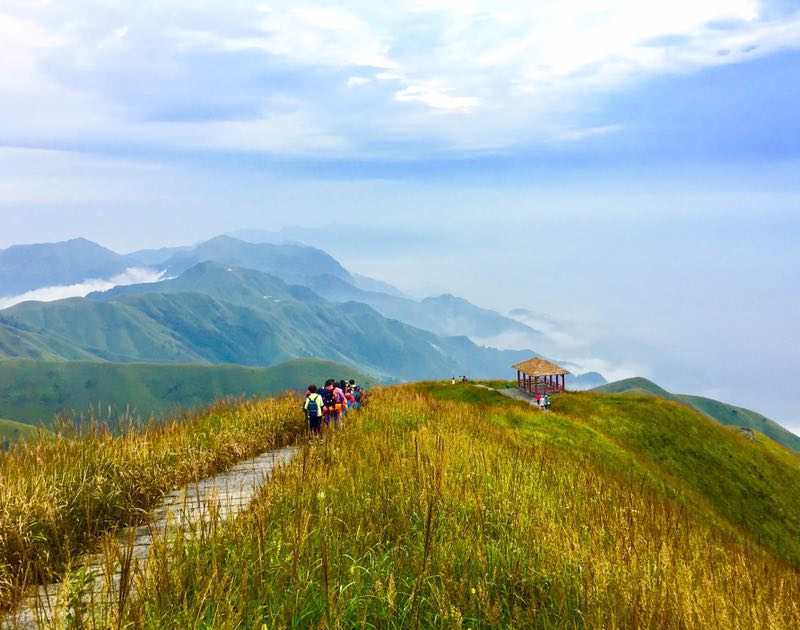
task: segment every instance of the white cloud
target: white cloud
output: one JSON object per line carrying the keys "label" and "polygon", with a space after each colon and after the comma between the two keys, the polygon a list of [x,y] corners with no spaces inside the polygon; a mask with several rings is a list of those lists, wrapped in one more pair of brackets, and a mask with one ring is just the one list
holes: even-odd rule
{"label": "white cloud", "polygon": [[370,84],[371,80],[365,77],[357,76],[350,76],[347,81],[347,87],[351,88],[356,87],[364,86]]}
{"label": "white cloud", "polygon": [[387,57],[387,47],[373,31],[370,24],[354,13],[343,8],[314,4],[280,3],[275,5],[258,7],[263,15],[259,25],[262,35],[254,37],[240,37],[221,40],[222,47],[229,49],[259,49],[284,58],[293,63],[320,65],[364,66],[379,68],[392,68],[395,64]]}
{"label": "white cloud", "polygon": [[395,97],[398,101],[405,102],[418,101],[434,109],[457,112],[467,112],[476,108],[479,103],[479,98],[464,96],[458,96],[451,94],[449,90],[443,88],[432,82],[422,84],[411,85],[395,93]]}
{"label": "white cloud", "polygon": [[[640,0],[420,0],[416,2],[259,2],[236,0],[230,2],[120,3],[100,12],[92,0],[58,4],[9,0],[0,11],[0,135],[5,143],[35,145],[124,145],[155,149],[251,151],[292,155],[354,157],[376,145],[391,147],[391,157],[402,157],[403,145],[412,153],[481,151],[544,143],[577,143],[617,129],[625,122],[611,119],[587,123],[580,119],[595,96],[658,74],[688,72],[751,58],[800,45],[800,14],[777,20],[763,18],[758,0],[679,0],[644,2]],[[221,102],[220,111],[195,117],[195,110]],[[235,98],[249,101],[242,111],[228,107]],[[167,124],[153,122],[165,109]],[[298,106],[290,112],[283,103],[292,101]]]}
{"label": "white cloud", "polygon": [[648,377],[648,370],[643,366],[629,363],[617,364],[601,358],[591,357],[580,357],[578,358],[571,358],[566,362],[566,366],[576,373],[597,372],[601,374],[610,382],[621,380],[634,377]]}
{"label": "white cloud", "polygon": [[155,272],[149,269],[137,268],[129,268],[124,272],[109,279],[87,279],[80,283],[72,285],[65,285],[45,287],[34,290],[15,296],[0,298],[0,310],[8,308],[16,304],[28,301],[48,302],[75,297],[84,297],[90,293],[97,291],[106,291],[116,286],[158,282],[164,279],[164,272]]}

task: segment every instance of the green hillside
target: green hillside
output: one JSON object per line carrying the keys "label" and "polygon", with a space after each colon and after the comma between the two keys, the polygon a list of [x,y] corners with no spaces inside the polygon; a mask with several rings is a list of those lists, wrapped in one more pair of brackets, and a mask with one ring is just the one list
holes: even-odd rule
{"label": "green hillside", "polygon": [[34,438],[38,433],[38,428],[30,424],[17,422],[0,418],[0,446],[6,442],[13,442],[23,438]]}
{"label": "green hillside", "polygon": [[100,419],[108,418],[110,405],[113,420],[124,413],[143,418],[207,405],[222,397],[233,396],[264,396],[287,390],[302,391],[312,382],[319,384],[328,378],[353,378],[362,383],[370,381],[368,377],[345,365],[313,359],[299,359],[267,368],[253,368],[233,366],[159,365],[130,363],[48,362],[13,360],[0,362],[0,416],[13,418],[21,422],[51,426],[56,415],[78,416],[88,413],[91,405]]}
{"label": "green hillside", "polygon": [[657,397],[682,403],[698,411],[708,417],[724,425],[757,431],[769,437],[784,446],[796,452],[800,452],[800,438],[772,420],[756,412],[703,397],[670,393],[649,380],[639,377],[619,381],[598,387],[591,391],[598,393],[644,395]]}
{"label": "green hillside", "polygon": [[497,393],[468,386],[432,383],[376,390],[371,405],[351,421],[347,430],[306,446],[296,462],[270,481],[245,515],[233,522],[200,530],[148,566],[138,584],[144,585],[126,608],[122,625],[184,627],[193,623],[223,628],[258,627],[633,628],[788,628],[800,625],[800,460],[775,455],[773,447],[748,440],[683,405],[651,397],[575,393],[553,398],[553,411],[546,414]]}
{"label": "green hillside", "polygon": [[173,281],[122,288],[87,299],[77,298],[49,303],[28,302],[0,311],[0,344],[0,356],[24,358],[79,359],[123,362],[229,364],[264,366],[302,357],[317,357],[354,366],[387,379],[415,380],[464,373],[476,377],[494,376],[507,373],[511,364],[528,357],[524,352],[500,351],[475,345],[465,337],[441,337],[381,316],[368,306],[358,303],[330,304],[307,288],[287,285],[278,278],[252,270],[230,268],[214,263],[201,263]]}

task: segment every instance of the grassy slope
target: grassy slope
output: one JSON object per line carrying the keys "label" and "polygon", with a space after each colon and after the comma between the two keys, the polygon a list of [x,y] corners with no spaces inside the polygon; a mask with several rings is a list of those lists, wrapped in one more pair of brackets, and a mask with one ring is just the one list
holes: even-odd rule
{"label": "grassy slope", "polygon": [[731,525],[800,567],[800,458],[776,443],[762,438],[753,442],[677,402],[627,394],[609,395],[578,392],[552,398],[552,414],[538,413],[524,420],[514,411],[521,403],[505,398],[498,401],[498,393],[471,387],[429,384],[420,386],[441,399],[502,406],[509,410],[497,419],[504,426],[519,429],[534,439],[544,440],[580,450],[620,475],[647,475],[670,495],[689,502],[692,508],[712,517],[720,516]]}
{"label": "grassy slope", "polygon": [[110,404],[113,416],[130,411],[131,415],[145,417],[207,405],[221,397],[234,396],[263,396],[287,390],[300,391],[312,382],[319,384],[327,378],[353,378],[363,383],[368,378],[347,366],[314,359],[298,359],[267,368],[252,368],[233,366],[160,365],[78,362],[43,362],[20,360],[0,362],[0,415],[28,423],[50,425],[58,414],[86,414],[92,404],[103,418],[107,417]]}
{"label": "grassy slope", "polygon": [[17,422],[0,418],[0,444],[7,440],[11,442],[26,438],[32,438],[38,435],[38,431],[37,427],[24,423]]}
{"label": "grassy slope", "polygon": [[773,444],[753,443],[677,403],[644,397],[573,394],[553,398],[554,412],[547,414],[488,390],[430,383],[375,391],[369,407],[351,420],[351,429],[306,450],[296,463],[265,486],[246,518],[202,532],[154,563],[142,578],[138,599],[128,607],[126,620],[140,626],[289,627],[487,627],[574,628],[797,627],[800,567],[800,463]]}
{"label": "grassy slope", "polygon": [[670,393],[647,379],[641,378],[630,378],[605,385],[591,390],[598,393],[617,394],[648,395],[680,402],[700,412],[723,425],[748,429],[760,432],[786,447],[800,453],[800,438],[772,420],[756,412],[703,397]]}
{"label": "grassy slope", "polygon": [[[61,434],[54,439],[24,440],[0,457],[0,626],[4,627],[1,612],[20,598],[27,586],[52,580],[82,554],[96,545],[102,535],[121,525],[140,523],[169,490],[229,468],[237,462],[276,447],[292,443],[303,433],[305,424],[297,396],[285,396],[266,400],[219,403],[189,419],[175,418],[170,422],[154,424],[114,437],[101,429],[77,437]],[[84,627],[79,623],[67,627]]]}

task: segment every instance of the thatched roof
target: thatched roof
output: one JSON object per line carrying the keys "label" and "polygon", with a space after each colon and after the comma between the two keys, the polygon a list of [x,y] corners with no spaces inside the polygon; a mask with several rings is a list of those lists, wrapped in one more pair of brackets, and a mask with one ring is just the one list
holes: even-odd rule
{"label": "thatched roof", "polygon": [[572,374],[569,371],[541,358],[533,358],[513,366],[512,367],[524,373],[529,376],[538,376],[561,375]]}

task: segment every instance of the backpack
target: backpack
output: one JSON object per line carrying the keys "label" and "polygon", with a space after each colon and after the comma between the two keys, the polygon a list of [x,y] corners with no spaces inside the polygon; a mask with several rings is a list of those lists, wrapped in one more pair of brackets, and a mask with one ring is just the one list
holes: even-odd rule
{"label": "backpack", "polygon": [[321,411],[317,402],[316,397],[313,398],[309,397],[308,400],[308,404],[306,410],[309,417],[316,417],[320,415]]}
{"label": "backpack", "polygon": [[324,406],[333,408],[336,403],[335,391],[331,388],[332,389],[324,389],[322,395]]}

